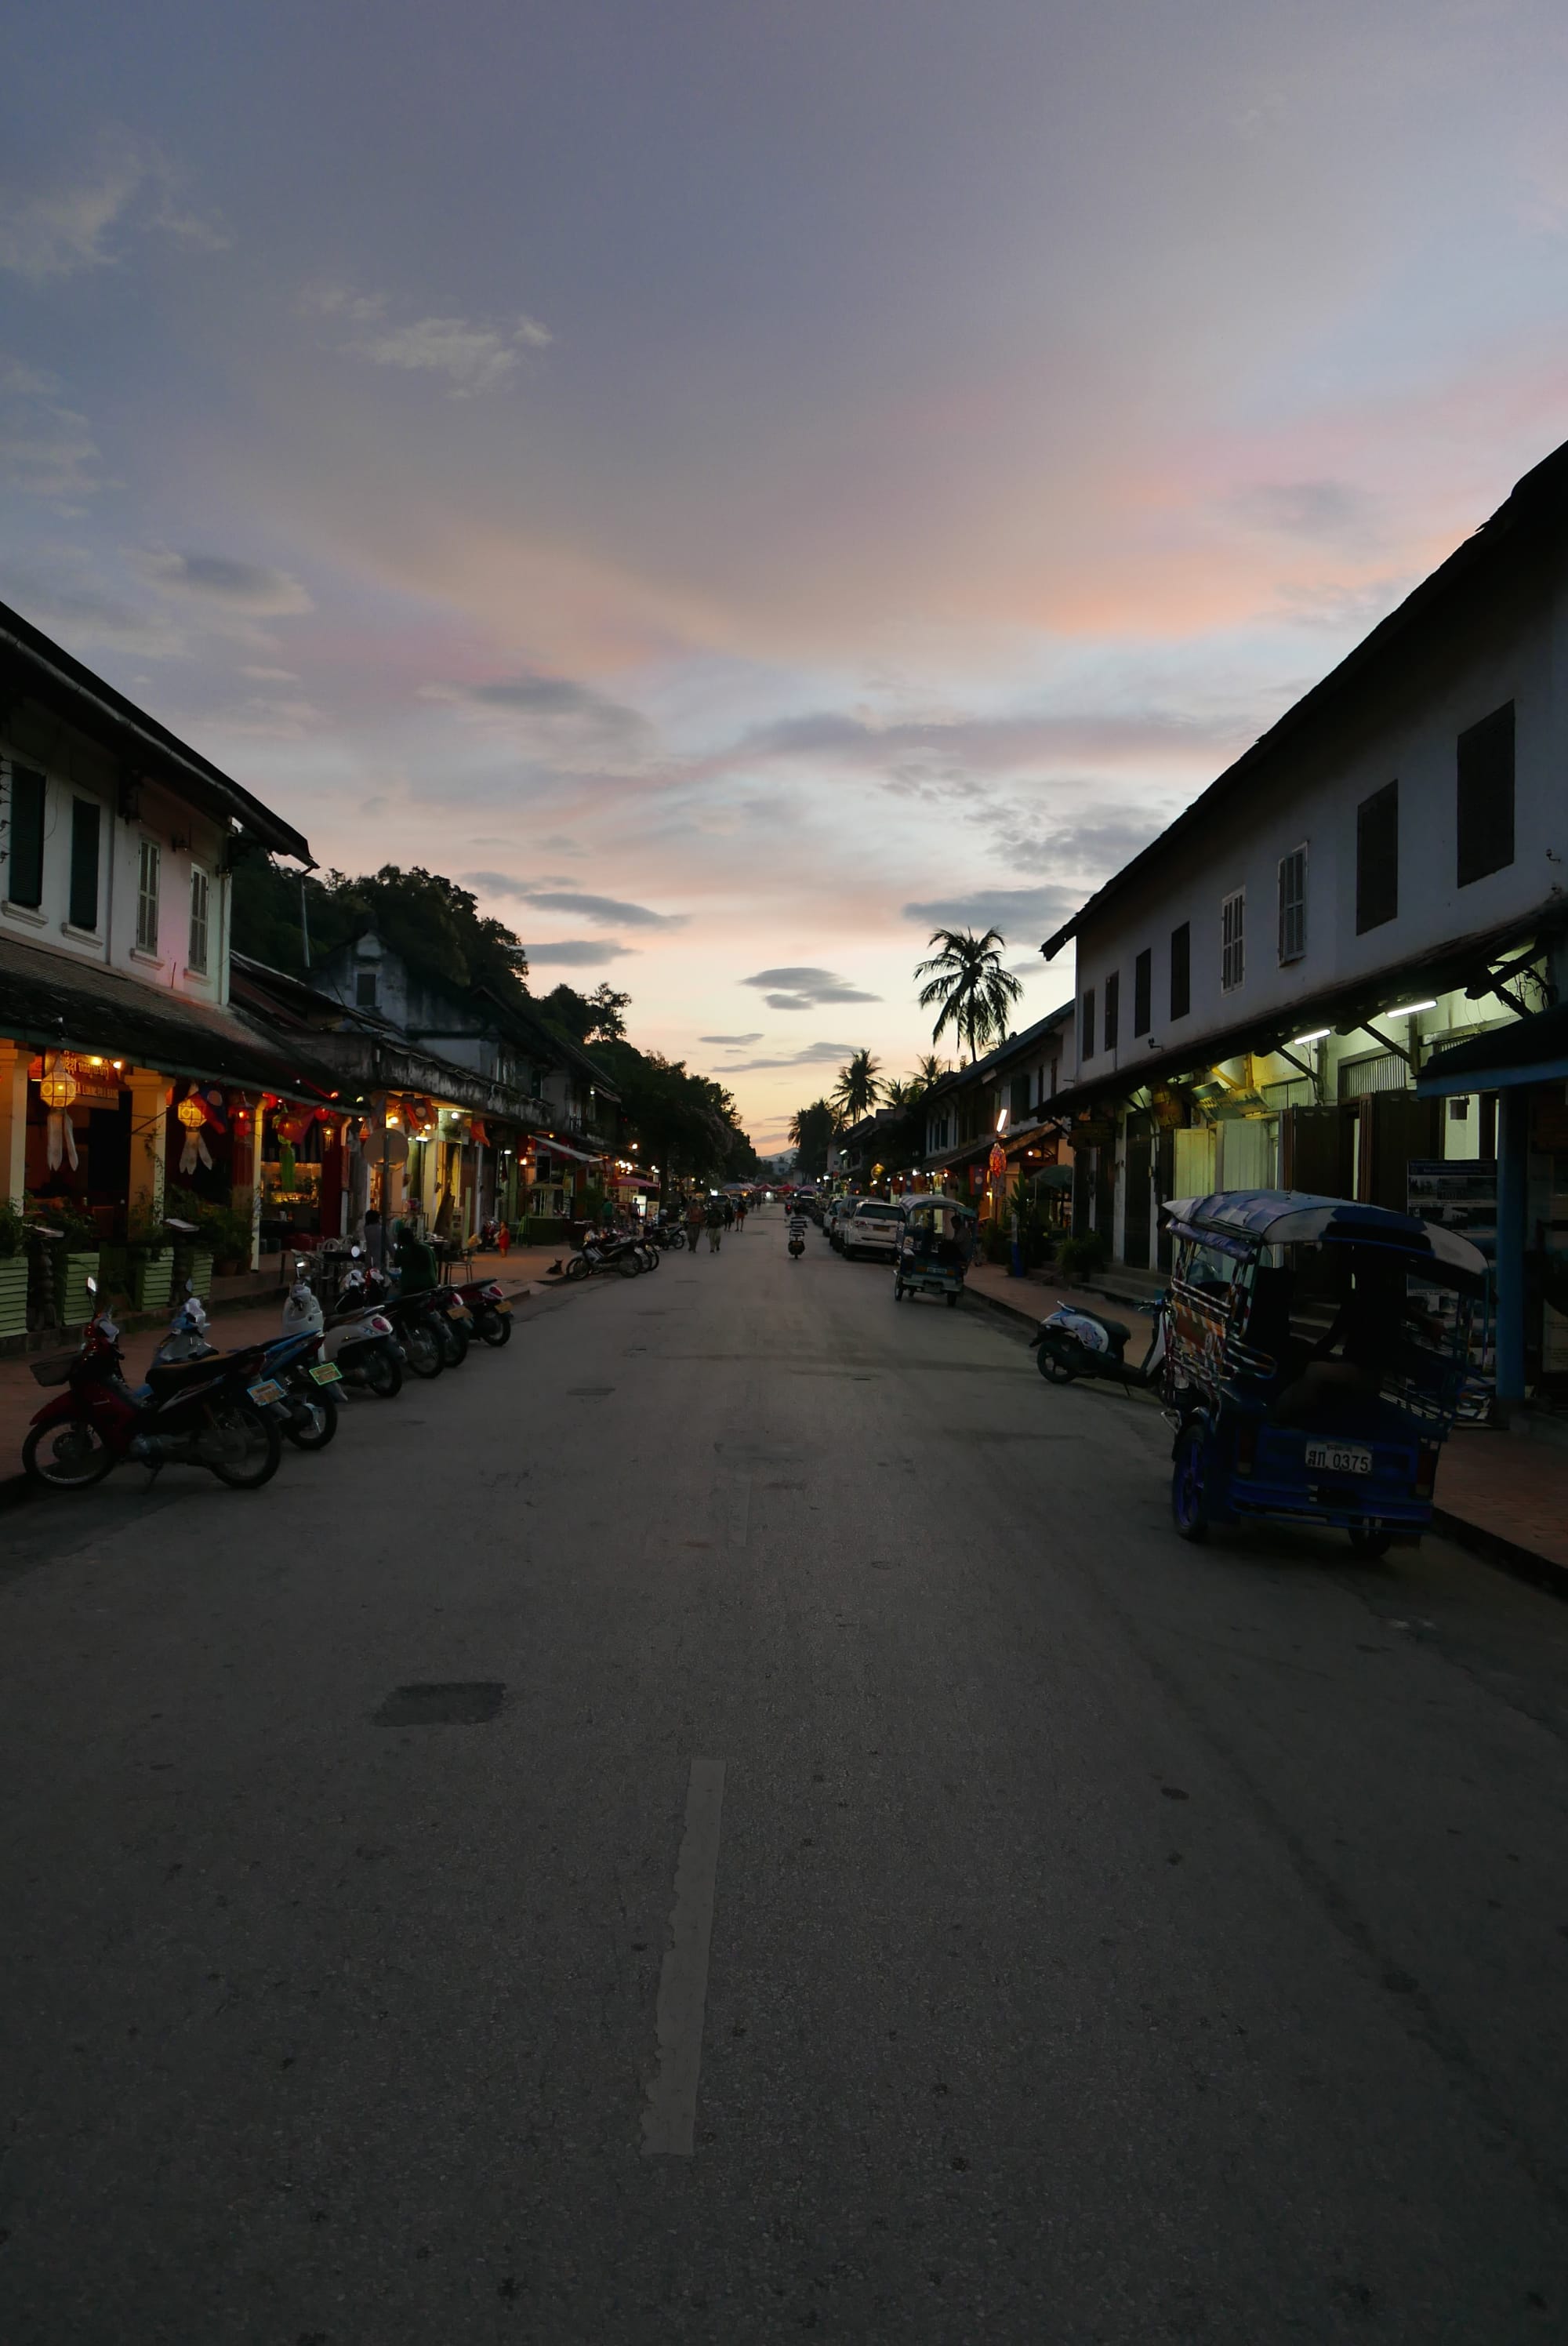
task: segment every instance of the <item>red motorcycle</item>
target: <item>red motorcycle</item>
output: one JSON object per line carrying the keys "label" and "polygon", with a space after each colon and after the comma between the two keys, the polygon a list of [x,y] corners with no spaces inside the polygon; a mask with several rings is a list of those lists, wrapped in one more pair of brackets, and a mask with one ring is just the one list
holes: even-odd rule
{"label": "red motorcycle", "polygon": [[283,1398],[281,1389],[267,1379],[261,1345],[221,1357],[153,1363],[147,1386],[134,1392],[125,1381],[117,1328],[112,1319],[95,1311],[76,1354],[34,1363],[36,1382],[67,1388],[36,1413],[24,1445],[23,1463],[28,1476],[55,1489],[78,1489],[96,1484],[124,1460],[144,1464],[155,1474],[166,1464],[199,1465],[233,1488],[256,1489],[271,1478],[280,1460],[280,1438],[270,1404]]}

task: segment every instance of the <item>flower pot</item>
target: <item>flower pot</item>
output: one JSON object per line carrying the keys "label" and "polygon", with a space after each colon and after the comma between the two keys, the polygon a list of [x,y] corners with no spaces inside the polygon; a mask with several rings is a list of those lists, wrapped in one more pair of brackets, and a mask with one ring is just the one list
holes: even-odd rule
{"label": "flower pot", "polygon": [[100,1276],[100,1250],[61,1251],[56,1259],[56,1297],[59,1325],[67,1328],[81,1327],[91,1318],[95,1299],[87,1290],[87,1280]]}
{"label": "flower pot", "polygon": [[25,1254],[19,1254],[0,1258],[0,1337],[23,1334],[25,1331],[28,1280],[28,1265]]}

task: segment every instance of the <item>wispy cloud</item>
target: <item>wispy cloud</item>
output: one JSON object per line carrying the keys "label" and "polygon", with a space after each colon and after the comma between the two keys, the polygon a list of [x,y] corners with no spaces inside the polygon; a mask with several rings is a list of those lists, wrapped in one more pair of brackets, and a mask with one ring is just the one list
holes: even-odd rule
{"label": "wispy cloud", "polygon": [[214,555],[155,549],[142,552],[136,558],[136,567],[162,593],[186,598],[212,609],[249,618],[306,615],[314,607],[310,593],[297,578],[279,569]]}
{"label": "wispy cloud", "polygon": [[486,871],[462,874],[463,886],[528,902],[545,909],[574,914],[607,926],[626,925],[657,930],[686,926],[690,915],[660,913],[638,903],[517,880],[510,875]]}
{"label": "wispy cloud", "polygon": [[698,1041],[706,1045],[726,1047],[747,1047],[762,1040],[760,1033],[732,1035],[711,1035],[699,1036]]}
{"label": "wispy cloud", "polygon": [[720,1070],[724,1075],[840,1063],[850,1056],[857,1046],[848,1043],[830,1041],[817,1041],[792,1054],[725,1064]]}
{"label": "wispy cloud", "polygon": [[185,200],[181,174],[156,146],[112,133],[97,160],[75,178],[0,194],[0,268],[36,282],[115,264],[121,255],[115,233],[158,232],[196,250],[222,250],[230,240],[224,229]]}
{"label": "wispy cloud", "polygon": [[1016,942],[1044,933],[1078,907],[1084,893],[1080,887],[1047,884],[1031,888],[980,888],[967,893],[904,904],[903,916],[928,927],[972,928],[979,932],[993,927]]}
{"label": "wispy cloud", "polygon": [[511,677],[477,683],[424,685],[418,697],[433,704],[451,706],[471,719],[488,724],[524,750],[555,763],[637,765],[655,756],[658,746],[654,729],[637,710],[572,678],[525,671]]}
{"label": "wispy cloud", "polygon": [[300,305],[308,311],[338,319],[353,330],[344,349],[372,363],[408,372],[433,374],[443,379],[453,397],[468,398],[493,389],[514,374],[526,353],[546,349],[555,339],[549,328],[524,312],[504,321],[476,321],[459,316],[429,315],[399,323],[387,316],[391,305],[385,296],[357,294],[334,284],[308,288]]}
{"label": "wispy cloud", "polygon": [[826,1005],[874,1002],[881,997],[857,988],[829,970],[809,966],[787,965],[760,971],[738,982],[763,992],[769,1007],[783,1011],[798,1011]]}
{"label": "wispy cloud", "polygon": [[636,950],[613,939],[596,940],[565,940],[526,947],[530,965],[556,964],[569,966],[590,966],[616,959],[635,956]]}

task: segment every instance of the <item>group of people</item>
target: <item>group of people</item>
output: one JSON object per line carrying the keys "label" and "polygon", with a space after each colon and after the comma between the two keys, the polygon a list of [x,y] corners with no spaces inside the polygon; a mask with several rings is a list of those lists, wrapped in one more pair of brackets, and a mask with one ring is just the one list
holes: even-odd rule
{"label": "group of people", "polygon": [[706,1231],[708,1252],[718,1253],[725,1230],[732,1228],[743,1234],[748,1212],[747,1199],[718,1193],[694,1192],[686,1202],[684,1212],[689,1250],[697,1253],[700,1236]]}

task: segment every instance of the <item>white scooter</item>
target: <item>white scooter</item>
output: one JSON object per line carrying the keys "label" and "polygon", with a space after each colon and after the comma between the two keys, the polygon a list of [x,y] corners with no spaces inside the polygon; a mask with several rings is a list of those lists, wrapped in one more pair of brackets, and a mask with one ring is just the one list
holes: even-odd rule
{"label": "white scooter", "polygon": [[392,1321],[364,1300],[361,1276],[352,1270],[344,1280],[338,1309],[329,1321],[305,1275],[305,1264],[296,1260],[296,1278],[284,1306],[281,1323],[285,1333],[313,1332],[322,1334],[324,1358],[337,1367],[344,1382],[383,1399],[392,1398],[402,1390],[402,1362]]}

